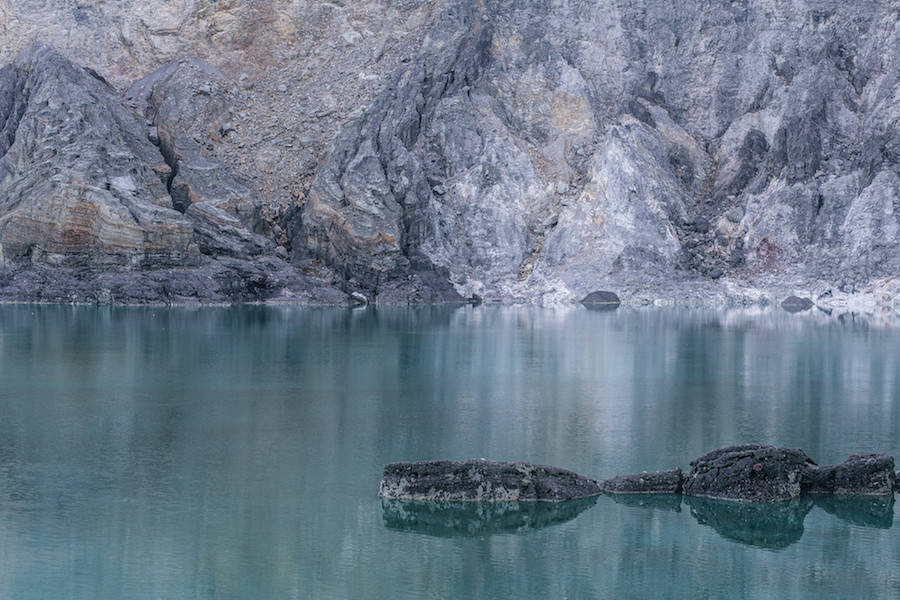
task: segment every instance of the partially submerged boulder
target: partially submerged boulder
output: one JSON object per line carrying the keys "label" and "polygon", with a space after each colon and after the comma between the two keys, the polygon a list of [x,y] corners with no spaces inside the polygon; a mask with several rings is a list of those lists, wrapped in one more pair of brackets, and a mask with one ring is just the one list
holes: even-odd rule
{"label": "partially submerged boulder", "polygon": [[643,472],[638,474],[622,475],[603,481],[600,485],[604,492],[612,494],[681,494],[683,475],[680,467],[672,470],[657,472]]}
{"label": "partially submerged boulder", "polygon": [[494,502],[529,501],[550,501],[555,502],[598,495],[603,491],[597,481],[564,469],[521,462],[495,462],[483,460],[470,460],[465,462],[445,461],[401,462],[386,465],[380,487],[379,496],[385,499],[396,499],[451,502],[460,501]]}
{"label": "partially submerged boulder", "polygon": [[876,496],[885,496],[893,494],[896,483],[893,457],[885,454],[873,454],[859,455],[853,454],[845,462],[838,465],[824,467],[808,470],[808,493],[821,494]]}
{"label": "partially submerged boulder", "polygon": [[619,298],[614,292],[608,291],[595,291],[590,293],[584,298],[580,302],[588,308],[606,309],[610,309],[609,310],[617,308],[621,302]]}
{"label": "partially submerged boulder", "polygon": [[803,298],[795,296],[790,296],[781,303],[782,308],[788,312],[793,313],[809,310],[813,305],[813,301],[808,298]]}
{"label": "partially submerged boulder", "polygon": [[767,502],[788,500],[799,496],[804,490],[804,484],[808,471],[817,465],[801,450],[759,445],[744,445],[724,448],[705,454],[690,463],[692,469],[684,479],[683,490],[685,495],[719,499],[753,502]]}

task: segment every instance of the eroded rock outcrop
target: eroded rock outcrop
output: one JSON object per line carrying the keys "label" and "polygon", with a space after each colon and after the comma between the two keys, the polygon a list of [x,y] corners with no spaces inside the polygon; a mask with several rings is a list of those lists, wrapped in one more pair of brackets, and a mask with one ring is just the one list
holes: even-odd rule
{"label": "eroded rock outcrop", "polygon": [[[178,269],[200,255],[246,260],[247,256],[290,257],[296,271],[378,302],[402,303],[482,298],[487,301],[574,302],[595,289],[615,289],[625,301],[650,297],[686,300],[779,299],[793,292],[835,305],[857,295],[889,309],[900,297],[895,279],[900,270],[900,150],[898,84],[896,10],[888,3],[696,3],[678,7],[656,0],[600,4],[578,0],[561,5],[503,0],[289,2],[175,0],[162,6],[126,0],[98,8],[73,0],[0,0],[0,61],[6,62],[37,38],[56,45],[67,57],[122,90],[141,77],[124,100],[165,157],[140,164],[168,166],[165,194],[142,173],[113,173],[121,157],[156,151],[113,137],[105,178],[88,178],[83,209],[98,205],[96,190],[127,196],[137,187],[137,225],[115,211],[100,214],[98,232],[82,240],[104,240],[102,254],[114,264],[146,261],[137,247]],[[10,251],[17,260],[29,245],[60,264],[80,261],[83,253],[54,249],[75,247],[49,226],[46,201],[80,149],[100,143],[78,132],[79,141],[41,153],[43,186],[23,183],[1,189],[0,202],[18,203],[19,238],[10,232]],[[2,108],[28,106],[16,82],[25,72],[20,64],[0,75]],[[180,228],[144,206],[160,197],[182,216]],[[1,146],[12,146],[18,117],[4,120]],[[122,113],[101,93],[96,104],[112,120]],[[234,297],[264,299],[278,292],[265,288]],[[72,135],[82,113],[74,108],[64,134]],[[67,219],[91,222],[91,214],[74,212]],[[0,177],[9,176],[15,148]],[[7,286],[7,298],[26,288]],[[103,129],[86,113],[90,129]]]}
{"label": "eroded rock outcrop", "polygon": [[556,502],[599,495],[602,490],[597,482],[564,469],[519,462],[512,463],[481,460],[471,460],[462,462],[446,461],[434,461],[393,463],[386,465],[380,486],[379,497],[386,499],[437,501],[444,502],[471,501],[478,502],[545,501]]}
{"label": "eroded rock outcrop", "polygon": [[[148,126],[122,105],[120,96],[99,74],[74,65],[49,46],[34,44],[0,72],[0,299],[76,302],[227,302],[279,298],[301,302],[342,303],[347,296],[328,284],[303,275],[277,256],[272,242],[248,230],[251,219],[240,220],[247,212],[248,195],[221,164],[207,157],[184,139],[178,122],[173,122],[164,142],[150,134]],[[186,187],[187,202],[179,205],[176,185]],[[164,93],[152,85],[153,93],[163,96],[185,87],[174,85]]]}

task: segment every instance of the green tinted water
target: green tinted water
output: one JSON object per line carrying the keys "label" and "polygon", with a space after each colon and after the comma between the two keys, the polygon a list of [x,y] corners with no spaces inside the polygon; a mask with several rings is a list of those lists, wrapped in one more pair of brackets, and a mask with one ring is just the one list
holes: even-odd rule
{"label": "green tinted water", "polygon": [[382,504],[376,496],[383,463],[398,460],[481,457],[553,464],[600,478],[620,473],[685,466],[693,457],[725,444],[760,442],[804,448],[820,464],[842,461],[850,452],[884,451],[900,457],[900,331],[870,328],[863,321],[804,314],[621,309],[614,312],[481,307],[374,310],[250,308],[220,309],[112,309],[0,306],[0,597],[17,599],[512,598],[892,598],[900,596],[900,547],[892,502],[789,504],[754,514],[735,506],[667,498],[618,503],[606,497],[556,510],[511,505],[482,511]]}

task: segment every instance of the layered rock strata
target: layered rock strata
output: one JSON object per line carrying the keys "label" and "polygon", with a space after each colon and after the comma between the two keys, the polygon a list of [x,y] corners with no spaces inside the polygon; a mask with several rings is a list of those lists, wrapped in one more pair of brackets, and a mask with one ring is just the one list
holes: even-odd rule
{"label": "layered rock strata", "polygon": [[[900,76],[892,52],[900,42],[896,11],[889,2],[731,3],[701,1],[677,7],[655,0],[604,3],[566,2],[364,0],[352,3],[173,0],[161,6],[125,0],[98,8],[73,0],[0,0],[0,88],[0,155],[11,153],[0,169],[0,218],[6,217],[2,298],[82,299],[110,295],[97,279],[118,280],[120,301],[191,299],[209,301],[292,299],[300,302],[343,298],[354,292],[374,302],[402,303],[474,299],[552,303],[575,302],[593,290],[613,289],[625,302],[649,298],[702,301],[779,299],[793,295],[836,307],[857,298],[889,310],[900,300]],[[53,44],[76,65],[42,64],[42,51],[13,58],[37,39]],[[123,105],[138,122],[124,124]],[[168,277],[177,294],[159,286]]]}
{"label": "layered rock strata", "polygon": [[177,63],[137,88],[146,93],[132,96],[146,103],[147,121],[141,121],[123,105],[119,94],[99,74],[74,65],[50,47],[37,44],[20,54],[15,62],[0,71],[0,299],[57,301],[110,302],[258,301],[282,298],[305,302],[343,302],[344,294],[320,281],[304,276],[279,257],[272,242],[252,231],[255,204],[248,189],[236,182],[223,165],[205,156],[187,136],[182,122],[187,112],[177,106],[195,102],[196,93],[177,78],[182,69],[195,68],[215,76],[215,72],[197,62]]}

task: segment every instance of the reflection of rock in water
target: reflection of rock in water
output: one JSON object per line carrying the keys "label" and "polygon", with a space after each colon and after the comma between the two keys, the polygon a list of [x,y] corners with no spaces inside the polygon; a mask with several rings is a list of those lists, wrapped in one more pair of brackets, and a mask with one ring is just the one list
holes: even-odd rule
{"label": "reflection of rock in water", "polygon": [[607,494],[608,497],[618,504],[629,506],[680,512],[681,508],[682,494],[662,494],[656,493],[648,494],[630,493],[628,494]]}
{"label": "reflection of rock in water", "polygon": [[820,496],[815,498],[815,504],[827,512],[851,524],[860,526],[887,529],[893,526],[894,496]]}
{"label": "reflection of rock in water", "polygon": [[496,534],[523,534],[538,529],[563,523],[572,519],[596,503],[596,496],[560,502],[430,502],[399,500],[382,500],[383,516],[386,528],[441,537],[472,537]]}
{"label": "reflection of rock in water", "polygon": [[768,503],[752,503],[717,500],[687,496],[683,498],[690,508],[692,516],[701,524],[710,526],[725,538],[749,545],[775,549],[784,548],[799,540],[803,536],[805,516],[813,506],[813,500],[808,497],[801,497],[788,501]]}

